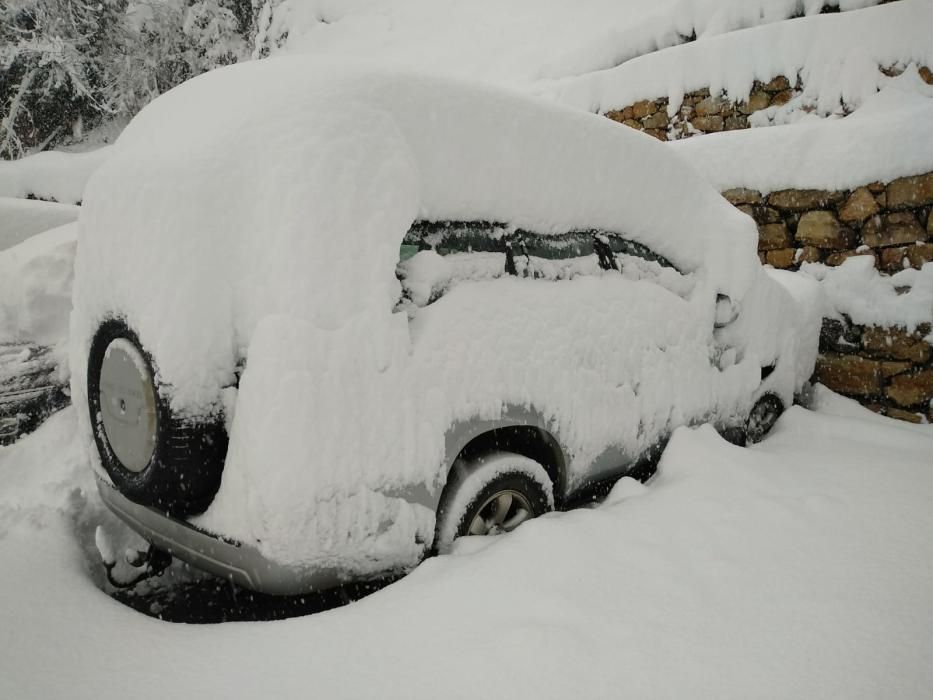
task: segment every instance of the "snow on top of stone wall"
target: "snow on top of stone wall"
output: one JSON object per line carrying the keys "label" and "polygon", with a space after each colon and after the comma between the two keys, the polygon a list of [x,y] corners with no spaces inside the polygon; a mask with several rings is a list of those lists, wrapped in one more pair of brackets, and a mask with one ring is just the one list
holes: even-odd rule
{"label": "snow on top of stone wall", "polygon": [[826,120],[815,118],[790,125],[726,132],[673,142],[668,145],[689,161],[720,191],[735,187],[753,188],[765,193],[788,188],[846,190],[877,181],[887,182],[902,177],[933,171],[933,86],[926,85],[913,68],[897,78],[885,78],[885,88],[866,100],[861,109],[846,118]]}
{"label": "snow on top of stone wall", "polygon": [[765,83],[782,74],[792,81],[799,74],[803,84],[802,101],[823,115],[839,112],[842,104],[855,108],[877,91],[887,79],[877,68],[912,63],[933,65],[933,45],[928,28],[933,24],[933,4],[926,0],[902,0],[856,12],[806,17],[709,38],[636,58],[611,69],[570,78],[539,89],[558,101],[590,111],[606,111],[646,99],[670,96],[669,111],[672,115],[679,107],[685,92],[708,88],[714,96],[724,90],[732,100],[747,98],[755,80]]}
{"label": "snow on top of stone wall", "polygon": [[751,26],[776,22],[801,14],[818,14],[824,5],[849,11],[876,4],[877,0],[635,0],[512,0],[506,4],[496,0],[461,2],[454,0],[283,0],[260,31],[259,43],[274,52],[280,44],[288,51],[371,59],[420,68],[428,64],[441,73],[521,86],[610,68],[637,56],[679,44],[694,36],[703,38]]}

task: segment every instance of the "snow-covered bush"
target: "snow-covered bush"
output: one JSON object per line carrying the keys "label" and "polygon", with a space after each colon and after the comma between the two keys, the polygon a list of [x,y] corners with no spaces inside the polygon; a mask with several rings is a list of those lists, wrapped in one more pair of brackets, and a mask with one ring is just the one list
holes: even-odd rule
{"label": "snow-covered bush", "polygon": [[0,115],[0,157],[13,158],[80,135],[105,117],[132,116],[156,96],[187,79],[218,66],[232,64],[248,55],[247,39],[252,25],[252,6],[249,0],[10,0],[0,6]]}

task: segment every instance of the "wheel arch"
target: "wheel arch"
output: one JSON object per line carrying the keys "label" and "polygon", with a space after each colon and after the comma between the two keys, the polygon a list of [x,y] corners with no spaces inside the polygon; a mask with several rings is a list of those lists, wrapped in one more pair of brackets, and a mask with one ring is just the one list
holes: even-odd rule
{"label": "wheel arch", "polygon": [[553,482],[555,502],[560,504],[566,491],[567,477],[567,460],[566,451],[555,435],[542,424],[537,415],[523,410],[509,412],[501,419],[493,421],[470,421],[456,425],[447,435],[445,487],[456,465],[475,461],[486,455],[496,452],[512,452],[529,458],[541,464]]}

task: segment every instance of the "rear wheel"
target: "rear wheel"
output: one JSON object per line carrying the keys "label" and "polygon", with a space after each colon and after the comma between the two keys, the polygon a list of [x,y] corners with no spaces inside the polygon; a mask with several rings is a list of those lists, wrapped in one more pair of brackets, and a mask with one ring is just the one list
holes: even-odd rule
{"label": "rear wheel", "polygon": [[216,415],[194,419],[175,415],[164,395],[153,360],[143,347],[137,335],[120,320],[112,320],[102,324],[93,340],[89,355],[87,378],[88,405],[95,441],[102,464],[118,490],[135,502],[157,508],[177,517],[200,513],[208,507],[219,486],[227,442],[222,416]]}
{"label": "rear wheel", "polygon": [[784,409],[783,403],[775,394],[764,394],[753,407],[746,424],[747,443],[751,444],[759,442],[764,439],[773,428]]}
{"label": "rear wheel", "polygon": [[554,509],[553,485],[543,466],[524,456],[512,453],[497,453],[478,459],[473,463],[456,465],[442,497],[438,514],[435,547],[439,552],[447,552],[455,539],[469,535],[485,536],[503,534],[513,530],[526,521]]}

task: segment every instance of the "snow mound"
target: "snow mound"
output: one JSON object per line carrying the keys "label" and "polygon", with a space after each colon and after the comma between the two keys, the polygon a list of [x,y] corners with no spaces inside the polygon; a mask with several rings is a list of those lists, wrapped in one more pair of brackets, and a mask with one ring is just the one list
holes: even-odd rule
{"label": "snow mound", "polygon": [[804,263],[800,272],[819,280],[825,293],[826,305],[823,312],[825,316],[838,318],[843,313],[857,324],[887,327],[900,327],[913,332],[919,325],[933,323],[933,263],[927,263],[919,270],[907,269],[892,276],[882,275],[875,269],[873,256],[853,256],[837,267],[830,267],[817,263]]}
{"label": "snow mound", "polygon": [[[803,96],[790,108],[811,105],[820,115],[839,113],[842,104],[855,108],[877,91],[887,79],[877,68],[912,63],[933,66],[933,47],[928,30],[933,21],[933,5],[927,0],[903,0],[860,11],[801,18],[735,32],[652,53],[627,62],[615,68],[564,80],[542,90],[558,101],[587,111],[605,111],[645,99],[670,96],[670,114],[679,109],[684,93],[708,87],[714,96],[724,89],[731,100],[746,99],[755,80],[766,82],[781,74],[793,81],[799,73],[804,86]],[[759,3],[745,3],[751,14]]]}
{"label": "snow mound", "polygon": [[868,98],[860,109],[844,119],[815,119],[764,129],[752,129],[714,134],[668,143],[669,147],[685,158],[720,191],[740,186],[759,190],[764,193],[787,188],[850,189],[875,181],[887,182],[900,177],[933,171],[933,88],[922,81],[914,67],[897,78],[888,79],[880,92]]}
{"label": "snow mound", "polygon": [[19,244],[0,253],[0,341],[30,341],[52,346],[62,346],[68,335],[74,260],[77,234],[77,224],[69,224],[36,235]]}
{"label": "snow mound", "polygon": [[0,252],[24,241],[36,234],[77,220],[79,209],[72,205],[64,205],[56,203],[0,197]]}
{"label": "snow mound", "polygon": [[39,153],[14,161],[0,161],[0,197],[24,198],[31,195],[43,199],[51,199],[61,203],[77,204],[81,202],[85,185],[92,174],[110,156],[111,147],[103,147],[96,150],[80,153],[53,151]]}

